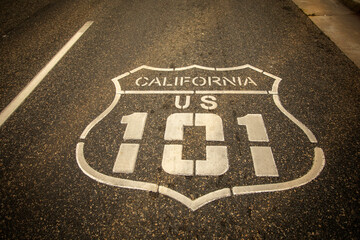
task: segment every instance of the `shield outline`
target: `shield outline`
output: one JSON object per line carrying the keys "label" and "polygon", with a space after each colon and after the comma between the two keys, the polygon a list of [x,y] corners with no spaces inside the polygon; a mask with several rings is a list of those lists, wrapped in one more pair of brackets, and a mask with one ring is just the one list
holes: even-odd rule
{"label": "shield outline", "polygon": [[[281,191],[299,187],[308,183],[316,178],[321,172],[325,165],[325,157],[323,151],[320,147],[314,147],[314,155],[312,167],[307,173],[299,178],[284,182],[267,184],[251,185],[235,186],[231,188],[225,188],[208,193],[198,198],[193,200],[178,192],[170,188],[153,183],[118,178],[106,175],[99,172],[92,168],[86,161],[83,150],[84,148],[84,140],[93,127],[96,125],[112,111],[119,101],[121,96],[125,91],[122,90],[119,80],[126,77],[131,74],[143,69],[158,71],[181,71],[195,68],[212,71],[231,71],[249,68],[265,75],[275,80],[272,86],[272,90],[266,92],[273,96],[274,103],[282,113],[301,129],[308,138],[311,143],[317,143],[317,140],[313,133],[302,123],[297,119],[282,106],[278,93],[279,85],[282,79],[276,76],[248,64],[235,67],[223,68],[214,68],[197,65],[193,65],[179,68],[159,68],[143,65],[130,71],[120,75],[112,79],[116,89],[115,98],[108,108],[97,117],[85,128],[80,137],[80,142],[77,143],[76,150],[76,155],[77,163],[84,174],[97,181],[108,185],[125,188],[157,192],[172,198],[180,202],[189,208],[194,211],[211,202],[216,200],[234,195],[242,195],[256,193]],[[244,93],[251,91],[243,91]]]}

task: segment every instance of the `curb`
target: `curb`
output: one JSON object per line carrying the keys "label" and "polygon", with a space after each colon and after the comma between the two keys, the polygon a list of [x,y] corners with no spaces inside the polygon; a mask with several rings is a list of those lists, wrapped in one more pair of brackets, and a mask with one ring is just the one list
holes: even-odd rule
{"label": "curb", "polygon": [[360,0],[340,0],[340,2],[341,2],[346,6],[352,10],[357,13],[360,13]]}

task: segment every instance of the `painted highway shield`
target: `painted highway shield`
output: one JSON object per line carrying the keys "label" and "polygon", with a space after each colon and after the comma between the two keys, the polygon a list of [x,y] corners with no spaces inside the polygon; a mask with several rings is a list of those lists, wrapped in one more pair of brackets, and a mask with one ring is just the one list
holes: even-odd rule
{"label": "painted highway shield", "polygon": [[316,137],[309,129],[282,106],[278,91],[281,78],[247,64],[242,66],[227,68],[212,68],[195,65],[179,68],[158,68],[142,66],[112,79],[116,90],[113,103],[84,129],[76,149],[76,156],[79,167],[89,177],[99,182],[118,187],[150,191],[166,195],[182,203],[194,211],[206,204],[221,198],[246,194],[279,191],[301,186],[315,179],[323,169],[325,162],[323,151],[317,145]]}

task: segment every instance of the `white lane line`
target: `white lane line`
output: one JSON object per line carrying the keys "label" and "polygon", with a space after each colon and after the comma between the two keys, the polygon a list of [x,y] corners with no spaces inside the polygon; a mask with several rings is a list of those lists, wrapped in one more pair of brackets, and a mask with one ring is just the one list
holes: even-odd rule
{"label": "white lane line", "polygon": [[87,21],[81,28],[47,64],[28,84],[10,103],[9,105],[4,108],[0,114],[0,128],[4,123],[23,102],[46,76],[68,51],[84,33],[88,28],[92,25],[93,21]]}

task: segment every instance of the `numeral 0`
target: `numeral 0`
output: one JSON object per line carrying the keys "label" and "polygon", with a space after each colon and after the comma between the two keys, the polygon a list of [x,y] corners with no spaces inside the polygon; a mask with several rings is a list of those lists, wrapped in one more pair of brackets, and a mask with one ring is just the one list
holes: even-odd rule
{"label": "numeral 0", "polygon": [[[197,175],[220,175],[226,172],[229,168],[227,153],[227,146],[206,146],[206,160],[196,160],[195,164],[193,160],[182,160],[182,152],[183,146],[176,144],[165,144],[162,162],[162,167],[164,171],[170,174],[181,175],[193,175],[194,173]],[[184,126],[194,126],[194,114],[195,116],[195,126],[206,126],[206,141],[224,141],[223,126],[222,120],[218,115],[210,113],[176,113],[168,116],[164,139],[167,140],[183,140],[183,132]]]}

